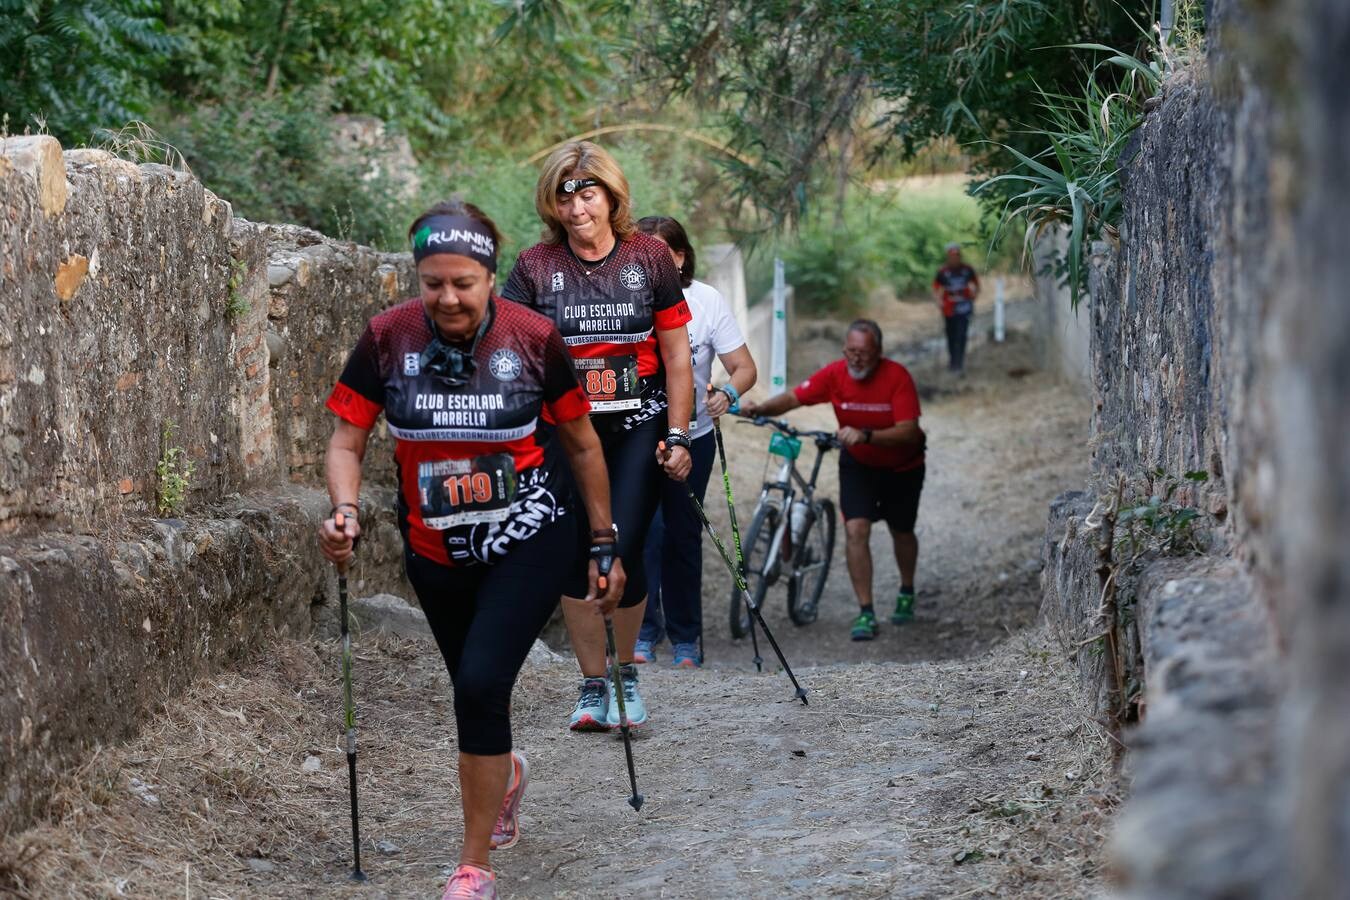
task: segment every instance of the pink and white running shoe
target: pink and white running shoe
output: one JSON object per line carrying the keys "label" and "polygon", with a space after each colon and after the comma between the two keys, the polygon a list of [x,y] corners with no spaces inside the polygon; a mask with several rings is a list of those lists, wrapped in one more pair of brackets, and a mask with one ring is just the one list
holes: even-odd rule
{"label": "pink and white running shoe", "polygon": [[513,847],[520,838],[518,815],[519,807],[528,783],[529,767],[526,758],[517,751],[511,751],[512,774],[500,813],[491,838],[491,849],[502,850]]}
{"label": "pink and white running shoe", "polygon": [[442,900],[497,900],[498,896],[495,885],[495,874],[472,865],[461,864],[450,877],[446,885]]}

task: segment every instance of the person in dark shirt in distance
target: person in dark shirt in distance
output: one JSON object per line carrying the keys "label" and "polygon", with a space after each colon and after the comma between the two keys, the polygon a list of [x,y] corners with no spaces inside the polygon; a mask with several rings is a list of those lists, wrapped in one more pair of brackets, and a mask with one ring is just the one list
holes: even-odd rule
{"label": "person in dark shirt in distance", "polygon": [[953,242],[946,245],[946,263],[937,273],[932,284],[933,297],[943,314],[945,330],[949,353],[949,371],[964,374],[965,352],[974,303],[980,291],[980,281],[974,269],[962,260],[960,243]]}

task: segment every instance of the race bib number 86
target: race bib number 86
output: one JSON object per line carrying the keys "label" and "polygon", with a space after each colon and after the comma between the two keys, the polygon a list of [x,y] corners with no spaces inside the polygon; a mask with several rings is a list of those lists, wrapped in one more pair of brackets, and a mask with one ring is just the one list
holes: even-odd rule
{"label": "race bib number 86", "polygon": [[474,458],[420,463],[418,467],[418,481],[421,516],[425,525],[432,530],[444,530],[461,525],[503,521],[507,517],[516,494],[517,482],[514,460],[508,453],[482,455]]}
{"label": "race bib number 86", "polygon": [[582,358],[573,360],[583,383],[583,388],[594,412],[607,412],[637,409],[642,405],[636,356],[620,356],[616,357]]}

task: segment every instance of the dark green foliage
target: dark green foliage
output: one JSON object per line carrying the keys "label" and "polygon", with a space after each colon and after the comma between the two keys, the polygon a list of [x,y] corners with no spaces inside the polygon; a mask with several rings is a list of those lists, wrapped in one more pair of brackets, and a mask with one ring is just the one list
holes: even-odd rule
{"label": "dark green foliage", "polygon": [[166,137],[183,155],[196,175],[217,194],[232,203],[236,214],[256,221],[301,223],[329,235],[386,248],[401,248],[412,209],[399,199],[388,179],[378,174],[372,177],[369,155],[339,156],[335,153],[330,128],[331,99],[327,91],[318,89],[284,94],[271,99],[245,97],[208,106],[173,123]]}
{"label": "dark green foliage", "polygon": [[156,0],[0,0],[0,113],[9,117],[9,130],[16,132],[42,127],[66,141],[85,141],[101,126],[119,126],[143,113],[152,98],[152,80],[183,42],[166,33]]}
{"label": "dark green foliage", "polygon": [[671,90],[716,106],[734,147],[760,160],[759,166],[737,166],[732,172],[741,196],[775,224],[805,216],[816,195],[833,186],[820,178],[823,163],[846,166],[858,132],[873,126],[911,153],[939,136],[952,135],[962,143],[994,141],[977,165],[996,172],[1012,164],[1000,145],[1025,148],[1036,140],[1019,136],[1018,129],[1037,119],[1037,82],[1052,94],[1076,91],[1084,73],[1078,60],[1046,49],[1076,41],[1099,40],[1129,49],[1139,44],[1150,9],[1109,0],[909,0],[852,0],[826,4],[795,0],[657,0],[644,43],[654,77]]}

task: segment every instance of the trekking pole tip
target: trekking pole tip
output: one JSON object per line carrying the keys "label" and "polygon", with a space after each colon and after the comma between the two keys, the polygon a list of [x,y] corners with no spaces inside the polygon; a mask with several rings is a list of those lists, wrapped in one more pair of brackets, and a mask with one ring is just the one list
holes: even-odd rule
{"label": "trekking pole tip", "polygon": [[356,868],[349,876],[348,881],[355,883],[364,883],[368,880],[368,876],[360,870]]}
{"label": "trekking pole tip", "polygon": [[805,688],[799,687],[796,690],[796,697],[805,705],[809,705],[807,697],[807,692]]}
{"label": "trekking pole tip", "polygon": [[645,799],[643,795],[639,794],[634,794],[629,798],[628,803],[632,806],[635,811],[640,811],[644,803]]}

